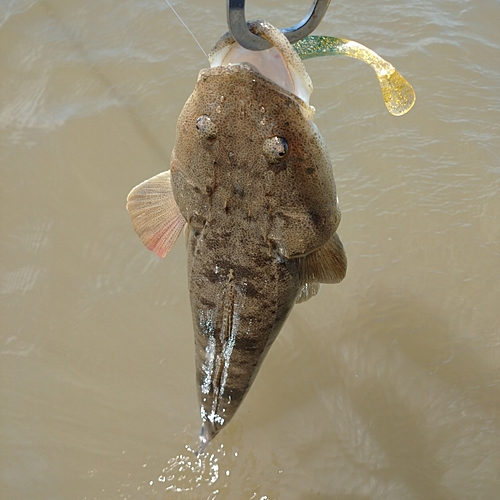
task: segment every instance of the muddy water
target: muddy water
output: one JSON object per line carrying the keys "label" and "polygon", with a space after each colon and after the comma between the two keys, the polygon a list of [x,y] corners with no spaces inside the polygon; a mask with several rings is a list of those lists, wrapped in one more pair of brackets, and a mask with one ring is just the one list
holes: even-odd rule
{"label": "muddy water", "polygon": [[[164,261],[147,251],[133,232],[124,204],[130,188],[167,167],[176,119],[195,82],[198,70],[206,65],[204,55],[162,0],[79,2],[72,0],[3,0],[0,9],[0,496],[4,500],[51,499],[395,499],[494,499],[500,490],[500,161],[499,34],[500,4],[496,1],[334,1],[318,33],[352,38],[378,51],[407,77],[417,92],[417,105],[408,115],[396,119],[386,112],[373,71],[359,62],[339,57],[305,62],[316,86],[312,101],[317,109],[317,121],[332,154],[343,217],[339,231],[350,259],[346,280],[338,286],[324,286],[316,298],[295,308],[239,412],[201,460],[192,455],[200,427],[194,376],[192,331],[186,281],[186,254],[181,241]],[[207,50],[226,29],[223,0],[179,1],[174,6]],[[281,2],[248,1],[248,18],[264,17],[277,26],[294,24],[306,12],[308,1]]]}

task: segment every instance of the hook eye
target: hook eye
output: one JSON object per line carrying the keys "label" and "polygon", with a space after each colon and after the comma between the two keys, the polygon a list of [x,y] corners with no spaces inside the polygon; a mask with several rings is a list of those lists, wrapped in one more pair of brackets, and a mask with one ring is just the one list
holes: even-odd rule
{"label": "hook eye", "polygon": [[[248,28],[245,17],[244,8],[245,0],[227,0],[227,20],[230,32],[234,38],[240,45],[249,50],[258,51],[268,49],[272,46],[271,43],[259,36],[252,33]],[[302,21],[288,28],[279,29],[287,38],[291,44],[301,40],[314,31],[325,15],[331,0],[314,0],[314,1],[308,13]]]}

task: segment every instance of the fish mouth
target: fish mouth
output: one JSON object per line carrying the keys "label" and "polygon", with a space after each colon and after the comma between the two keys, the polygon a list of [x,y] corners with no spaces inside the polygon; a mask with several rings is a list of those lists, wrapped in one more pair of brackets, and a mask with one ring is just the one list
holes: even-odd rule
{"label": "fish mouth", "polygon": [[253,67],[257,71],[281,87],[308,103],[309,98],[301,81],[295,78],[289,67],[277,48],[273,47],[266,50],[257,52],[248,50],[236,44],[227,53],[219,66],[227,66],[233,64],[247,64]]}
{"label": "fish mouth", "polygon": [[249,28],[255,33],[261,35],[274,45],[270,49],[259,51],[248,50],[239,45],[230,34],[224,35],[217,43],[209,54],[209,60],[212,67],[246,63],[250,65],[261,74],[289,92],[295,95],[308,104],[310,95],[312,91],[312,83],[300,58],[291,44],[281,32],[265,21],[255,21],[249,24]]}

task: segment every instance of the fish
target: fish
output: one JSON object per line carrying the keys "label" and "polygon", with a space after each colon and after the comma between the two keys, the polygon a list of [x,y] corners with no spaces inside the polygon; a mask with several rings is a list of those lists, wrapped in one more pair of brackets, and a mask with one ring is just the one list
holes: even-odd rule
{"label": "fish", "polygon": [[169,170],[139,184],[128,194],[127,207],[135,230],[144,245],[161,257],[166,257],[185,227],[187,254],[187,270],[195,343],[195,361],[201,422],[200,451],[231,421],[247,394],[265,357],[295,304],[306,301],[317,294],[321,283],[340,283],[346,275],[347,257],[337,231],[341,219],[331,161],[325,144],[313,121],[314,108],[308,104],[313,84],[297,52],[281,32],[266,21],[255,21],[249,26],[252,31],[270,41],[273,47],[264,51],[254,52],[243,49],[228,32],[218,41],[209,55],[210,67],[200,71],[195,87],[179,116]]}

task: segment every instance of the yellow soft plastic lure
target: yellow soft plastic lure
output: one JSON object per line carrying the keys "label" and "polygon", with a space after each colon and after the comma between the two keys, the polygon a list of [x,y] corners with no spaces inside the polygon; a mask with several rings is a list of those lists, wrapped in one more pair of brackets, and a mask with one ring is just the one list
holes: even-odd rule
{"label": "yellow soft plastic lure", "polygon": [[383,99],[388,110],[392,115],[400,116],[408,112],[414,106],[416,95],[412,87],[391,64],[370,49],[356,42],[345,39],[325,36],[309,36],[293,44],[293,46],[302,60],[306,59],[331,55],[342,55],[358,59],[367,63],[374,69],[381,87]]}

